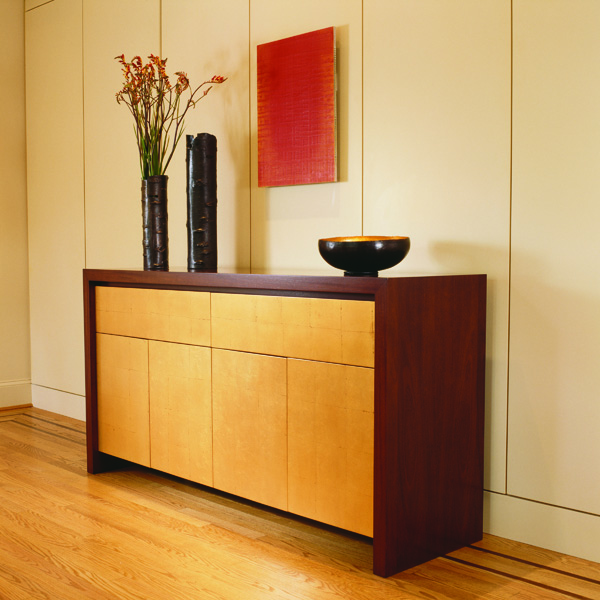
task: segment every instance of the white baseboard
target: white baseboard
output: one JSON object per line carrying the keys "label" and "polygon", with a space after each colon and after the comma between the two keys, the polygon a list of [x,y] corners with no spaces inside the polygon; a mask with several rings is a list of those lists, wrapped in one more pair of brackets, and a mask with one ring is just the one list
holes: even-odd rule
{"label": "white baseboard", "polygon": [[484,531],[490,534],[567,554],[600,563],[600,516],[576,511],[497,493],[485,492],[484,499]]}
{"label": "white baseboard", "polygon": [[32,393],[32,402],[34,407],[42,409],[76,419],[86,421],[86,409],[85,396],[82,396],[33,384],[31,387]]}
{"label": "white baseboard", "polygon": [[32,400],[31,385],[31,380],[15,380],[13,381],[8,381],[0,382],[0,408],[6,408],[14,406],[21,406],[31,404]]}

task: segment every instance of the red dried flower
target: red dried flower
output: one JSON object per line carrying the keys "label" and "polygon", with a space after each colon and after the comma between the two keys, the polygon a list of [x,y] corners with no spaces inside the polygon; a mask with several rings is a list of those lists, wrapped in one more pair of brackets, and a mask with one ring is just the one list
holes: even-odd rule
{"label": "red dried flower", "polygon": [[[178,78],[175,87],[171,85],[165,67],[167,60],[153,54],[149,54],[149,62],[144,65],[140,56],[136,56],[128,63],[123,54],[114,58],[123,66],[124,86],[116,95],[117,103],[125,103],[134,117],[136,138],[139,152],[142,178],[164,174],[183,133],[184,118],[187,111],[191,108],[212,89],[212,84],[220,84],[226,81],[225,77],[215,76],[192,90],[187,74],[181,71],[175,73]],[[182,94],[189,89],[189,97],[182,105]],[[174,125],[172,146],[171,144],[170,131]],[[203,88],[201,95],[195,96]]]}

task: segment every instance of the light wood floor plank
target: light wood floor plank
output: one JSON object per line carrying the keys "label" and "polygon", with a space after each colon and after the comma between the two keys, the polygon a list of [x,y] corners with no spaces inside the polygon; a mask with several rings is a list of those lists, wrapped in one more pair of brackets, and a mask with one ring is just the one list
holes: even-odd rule
{"label": "light wood floor plank", "polygon": [[473,545],[483,550],[526,561],[539,565],[597,581],[600,581],[600,564],[588,561],[549,550],[540,548],[491,535],[487,535],[482,541]]}
{"label": "light wood floor plank", "polygon": [[[415,568],[403,574],[403,578],[413,578],[413,583],[422,589],[430,593],[443,591],[451,600],[473,600],[483,598],[487,600],[506,600],[510,599],[529,600],[573,600],[572,596],[566,593],[560,593],[530,584],[500,573],[496,573],[446,559],[441,558]],[[597,600],[590,596],[589,600]]]}
{"label": "light wood floor plank", "polygon": [[448,555],[465,563],[482,567],[491,571],[501,572],[514,578],[544,587],[567,592],[576,596],[595,598],[600,598],[600,582],[593,582],[578,577],[574,577],[567,573],[537,565],[531,561],[517,560],[496,554],[481,551],[475,548],[465,548]]}
{"label": "light wood floor plank", "polygon": [[372,545],[366,537],[348,534],[232,497],[180,479],[130,465],[116,471],[92,476],[86,473],[84,423],[30,408],[0,412],[0,600],[62,599],[67,600],[397,600],[600,600],[600,565],[491,536],[474,545],[386,579],[372,575]]}

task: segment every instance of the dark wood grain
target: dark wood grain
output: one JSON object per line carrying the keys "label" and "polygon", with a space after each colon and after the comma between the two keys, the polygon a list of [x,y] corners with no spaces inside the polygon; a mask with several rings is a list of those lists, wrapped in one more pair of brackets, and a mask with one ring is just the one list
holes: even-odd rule
{"label": "dark wood grain", "polygon": [[195,273],[182,271],[156,272],[133,270],[115,270],[85,269],[84,274],[84,282],[88,285],[120,284],[155,288],[184,289],[228,289],[232,291],[285,291],[293,293],[309,292],[327,294],[357,294],[374,295],[378,289],[385,285],[386,278],[301,275],[280,275],[249,273]]}
{"label": "dark wood grain", "polygon": [[381,300],[376,296],[376,349],[375,475],[374,569],[377,574],[388,576],[482,538],[485,323],[485,277],[456,276],[389,280]]}
{"label": "dark wood grain", "polygon": [[86,391],[86,425],[87,447],[87,464],[89,473],[97,473],[100,469],[98,451],[97,393],[96,330],[96,311],[95,288],[88,280],[84,271],[83,299],[84,303],[84,333],[85,365],[86,375],[85,379]]}

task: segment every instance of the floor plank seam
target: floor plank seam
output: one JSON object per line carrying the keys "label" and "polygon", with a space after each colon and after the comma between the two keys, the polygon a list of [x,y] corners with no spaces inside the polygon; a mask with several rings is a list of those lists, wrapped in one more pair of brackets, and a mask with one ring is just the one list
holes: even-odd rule
{"label": "floor plank seam", "polygon": [[508,573],[504,571],[480,565],[461,559],[445,555],[443,559],[447,560],[488,572],[537,587],[564,595],[577,600],[595,600],[593,597],[585,596],[571,592],[539,582],[533,581],[529,579]]}
{"label": "floor plank seam", "polygon": [[86,444],[85,440],[81,441],[57,434],[33,425],[26,424],[15,420],[16,421],[0,421],[0,425],[8,422],[14,425],[18,425],[22,427],[36,431],[40,433],[50,435],[57,438],[71,442],[80,446],[85,446]]}
{"label": "floor plank seam", "polygon": [[20,413],[19,416],[23,416],[31,419],[39,421],[74,432],[80,435],[85,436],[85,431],[59,423],[55,421],[49,420],[38,416],[25,413]]}
{"label": "floor plank seam", "polygon": [[581,575],[552,567],[546,565],[523,559],[506,554],[484,548],[478,547],[470,544],[468,547],[479,551],[501,557],[518,562],[556,573],[600,586],[600,580],[591,578]]}

